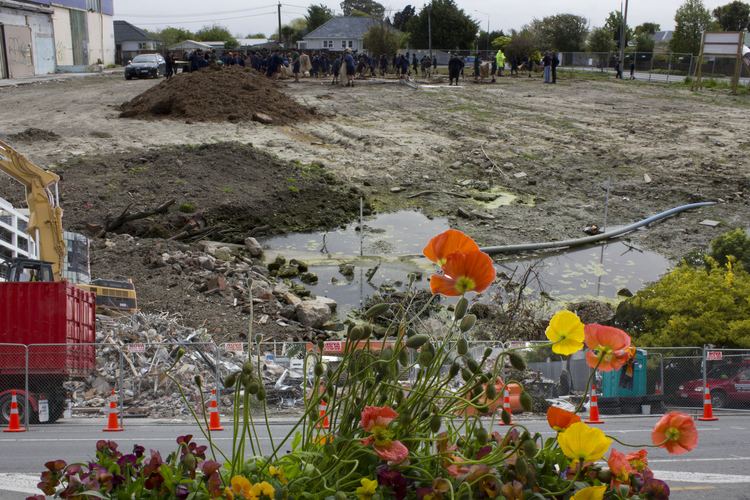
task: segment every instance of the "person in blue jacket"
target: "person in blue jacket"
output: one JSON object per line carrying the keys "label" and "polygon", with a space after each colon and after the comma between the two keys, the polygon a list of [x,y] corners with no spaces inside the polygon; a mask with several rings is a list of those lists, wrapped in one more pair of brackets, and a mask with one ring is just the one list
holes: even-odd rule
{"label": "person in blue jacket", "polygon": [[347,86],[354,87],[354,78],[356,69],[354,60],[351,49],[347,47],[344,59],[344,63],[347,79]]}

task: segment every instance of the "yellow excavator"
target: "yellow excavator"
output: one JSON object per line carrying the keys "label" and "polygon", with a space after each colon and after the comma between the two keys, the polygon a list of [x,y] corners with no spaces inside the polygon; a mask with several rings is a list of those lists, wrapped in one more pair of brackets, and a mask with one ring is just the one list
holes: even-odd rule
{"label": "yellow excavator", "polygon": [[[62,281],[67,247],[64,237],[62,222],[63,211],[59,203],[58,184],[60,180],[59,176],[36,165],[4,142],[0,140],[0,170],[22,184],[26,191],[26,199],[29,211],[28,233],[37,244],[40,260],[17,258],[6,264],[5,280],[10,281],[36,280],[41,281]],[[98,307],[133,312],[137,310],[136,294],[132,281],[106,280],[94,280],[89,284],[76,283],[76,286],[96,293]]]}

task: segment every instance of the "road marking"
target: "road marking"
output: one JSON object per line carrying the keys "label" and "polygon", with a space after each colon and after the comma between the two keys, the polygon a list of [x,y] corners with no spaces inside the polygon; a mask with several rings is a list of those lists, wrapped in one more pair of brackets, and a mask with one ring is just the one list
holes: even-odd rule
{"label": "road marking", "polygon": [[716,489],[715,487],[711,486],[678,486],[674,487],[670,487],[670,491],[692,491],[709,490]]}
{"label": "road marking", "polygon": [[745,427],[731,426],[730,429],[739,430],[746,430],[746,428]]}
{"label": "road marking", "polygon": [[693,472],[671,471],[657,471],[653,471],[655,477],[668,482],[705,483],[735,484],[750,483],[750,476],[746,475],[739,475]]}
{"label": "road marking", "polygon": [[[0,442],[20,443],[29,442],[93,442],[98,440],[95,438],[15,438],[6,438],[4,439],[0,439]],[[124,437],[116,439],[119,442],[128,441],[141,443],[156,442],[175,442],[175,438],[171,437],[159,438],[147,438],[135,437],[131,438]],[[212,441],[233,441],[232,437],[221,438],[212,436]],[[267,437],[259,437],[259,441],[271,441],[271,439]],[[281,438],[277,438],[276,441],[280,441]],[[201,436],[199,439],[204,439]]]}
{"label": "road marking", "polygon": [[674,459],[649,459],[648,462],[651,463],[659,463],[682,462],[686,463],[697,462],[727,461],[732,460],[750,460],[750,457],[724,457],[720,458],[696,458]]}
{"label": "road marking", "polygon": [[39,475],[20,474],[0,473],[0,491],[9,491],[30,494],[40,494],[41,492],[36,486],[40,480]]}

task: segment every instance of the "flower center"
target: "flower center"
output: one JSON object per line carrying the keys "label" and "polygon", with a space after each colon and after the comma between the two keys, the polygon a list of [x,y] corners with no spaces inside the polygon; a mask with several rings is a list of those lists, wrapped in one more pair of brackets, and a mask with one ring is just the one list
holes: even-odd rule
{"label": "flower center", "polygon": [[679,441],[680,437],[680,430],[674,427],[671,427],[666,430],[665,435],[668,441]]}
{"label": "flower center", "polygon": [[472,290],[476,288],[476,284],[474,280],[467,276],[463,276],[458,278],[455,286],[456,290],[460,293],[465,293]]}

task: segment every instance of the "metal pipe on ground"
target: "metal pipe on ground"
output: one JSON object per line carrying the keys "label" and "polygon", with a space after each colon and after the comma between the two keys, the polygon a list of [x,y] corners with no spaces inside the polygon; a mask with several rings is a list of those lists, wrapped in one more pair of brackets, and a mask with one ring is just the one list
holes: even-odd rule
{"label": "metal pipe on ground", "polygon": [[638,222],[628,225],[616,230],[606,232],[596,235],[581,238],[550,242],[538,243],[532,243],[498,246],[481,247],[480,250],[490,255],[516,253],[528,251],[569,248],[590,244],[605,240],[616,238],[624,235],[655,222],[678,214],[688,210],[710,206],[717,204],[717,202],[710,201],[706,201],[679,206],[651,216]]}

